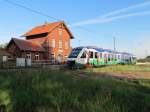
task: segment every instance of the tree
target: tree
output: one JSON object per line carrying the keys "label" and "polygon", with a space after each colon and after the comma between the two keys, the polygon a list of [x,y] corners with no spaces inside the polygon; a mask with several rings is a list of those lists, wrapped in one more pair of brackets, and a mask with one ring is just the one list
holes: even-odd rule
{"label": "tree", "polygon": [[147,56],[146,59],[150,59],[150,56]]}
{"label": "tree", "polygon": [[5,44],[0,44],[0,48],[6,48],[8,44],[9,43],[3,43]]}

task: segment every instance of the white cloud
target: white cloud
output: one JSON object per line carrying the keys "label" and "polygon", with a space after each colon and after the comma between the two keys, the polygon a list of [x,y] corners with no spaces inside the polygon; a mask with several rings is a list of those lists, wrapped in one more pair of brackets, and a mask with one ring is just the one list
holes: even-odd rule
{"label": "white cloud", "polygon": [[138,4],[133,5],[126,8],[121,9],[114,11],[111,12],[98,17],[92,19],[86,20],[69,25],[72,26],[79,26],[93,24],[101,23],[105,23],[113,21],[120,19],[121,19],[134,16],[140,16],[150,14],[150,11],[139,12],[131,13],[123,15],[118,16],[115,14],[120,14],[120,13],[128,11],[132,9],[135,9],[140,8],[145,6],[149,6],[150,5],[150,1],[148,0],[148,2],[146,2]]}

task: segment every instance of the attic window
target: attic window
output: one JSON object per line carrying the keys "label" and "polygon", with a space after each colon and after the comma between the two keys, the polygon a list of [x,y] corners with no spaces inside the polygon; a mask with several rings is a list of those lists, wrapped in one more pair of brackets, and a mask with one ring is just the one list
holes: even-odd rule
{"label": "attic window", "polygon": [[62,38],[62,32],[63,32],[62,28],[59,28],[59,38]]}

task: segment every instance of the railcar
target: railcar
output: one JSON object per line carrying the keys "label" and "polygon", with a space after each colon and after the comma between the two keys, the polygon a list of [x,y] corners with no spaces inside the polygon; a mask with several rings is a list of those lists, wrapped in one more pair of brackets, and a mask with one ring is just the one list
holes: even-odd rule
{"label": "railcar", "polygon": [[67,64],[71,67],[84,67],[88,65],[94,66],[95,67],[104,65],[108,65],[123,64],[135,64],[136,62],[136,57],[132,54],[124,52],[118,52],[113,50],[100,48],[94,47],[77,47],[73,49],[69,56],[67,60]]}

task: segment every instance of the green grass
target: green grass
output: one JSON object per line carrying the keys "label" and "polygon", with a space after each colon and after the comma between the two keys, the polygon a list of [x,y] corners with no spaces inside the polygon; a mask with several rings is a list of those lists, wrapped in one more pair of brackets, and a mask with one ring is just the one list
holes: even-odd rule
{"label": "green grass", "polygon": [[144,65],[146,66],[142,65],[141,66],[139,65],[114,65],[110,66],[107,66],[103,67],[105,66],[97,68],[87,69],[90,71],[91,70],[95,72],[150,72],[150,66],[148,65]]}
{"label": "green grass", "polygon": [[131,81],[125,80],[120,80],[113,78],[92,77],[92,73],[86,73],[87,77],[82,77],[79,75],[79,71],[52,71],[44,69],[38,70],[24,69],[26,70],[22,70],[11,72],[0,72],[0,104],[5,104],[8,112],[149,112],[150,108],[150,80],[139,80],[135,83]]}

